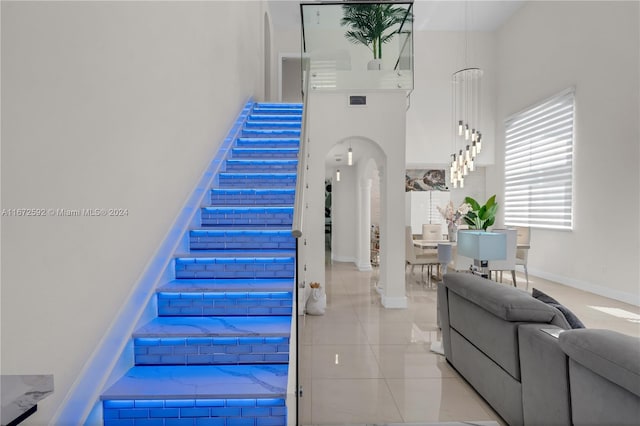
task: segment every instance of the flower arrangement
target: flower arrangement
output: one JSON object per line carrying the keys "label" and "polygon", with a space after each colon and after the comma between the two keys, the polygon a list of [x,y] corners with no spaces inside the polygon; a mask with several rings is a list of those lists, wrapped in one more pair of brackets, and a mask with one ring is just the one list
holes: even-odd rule
{"label": "flower arrangement", "polygon": [[451,201],[443,208],[437,205],[437,209],[446,221],[448,226],[454,226],[460,225],[463,219],[472,209],[471,204],[464,202],[456,209],[452,201]]}

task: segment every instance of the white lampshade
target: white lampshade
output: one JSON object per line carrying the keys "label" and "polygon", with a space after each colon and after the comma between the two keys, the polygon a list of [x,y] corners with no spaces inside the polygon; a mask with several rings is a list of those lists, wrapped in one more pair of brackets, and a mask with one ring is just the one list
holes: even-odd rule
{"label": "white lampshade", "polygon": [[465,231],[458,232],[458,243],[457,241],[458,252],[462,255],[473,259],[485,261],[492,260],[502,260],[506,259],[506,234],[502,233],[475,231]]}

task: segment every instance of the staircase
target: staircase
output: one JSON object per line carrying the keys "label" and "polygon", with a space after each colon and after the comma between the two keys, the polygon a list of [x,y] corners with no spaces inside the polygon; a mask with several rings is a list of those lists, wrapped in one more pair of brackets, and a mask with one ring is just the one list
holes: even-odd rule
{"label": "staircase", "polygon": [[291,234],[302,107],[296,104],[255,104],[226,160],[224,170],[217,175],[207,203],[200,210],[200,227],[189,230],[189,252],[174,254],[175,279],[158,287],[156,293],[157,317],[134,332],[131,345],[135,364],[128,372],[101,395],[105,426],[277,426],[287,424],[286,397],[295,264],[295,241]]}

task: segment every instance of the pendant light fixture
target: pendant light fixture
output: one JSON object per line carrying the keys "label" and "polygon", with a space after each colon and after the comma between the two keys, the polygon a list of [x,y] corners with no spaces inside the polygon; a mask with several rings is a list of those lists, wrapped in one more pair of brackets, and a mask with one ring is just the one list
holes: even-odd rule
{"label": "pendant light fixture", "polygon": [[341,174],[340,169],[337,169],[336,172],[336,181],[339,182],[340,182],[341,178]]}
{"label": "pendant light fixture", "polygon": [[454,188],[464,188],[464,177],[475,170],[475,162],[482,149],[482,143],[480,107],[481,103],[481,80],[483,73],[481,68],[467,66],[468,36],[468,2],[465,2],[465,14],[464,59],[465,67],[452,74],[452,143],[453,147],[452,162],[450,166],[450,181]]}
{"label": "pendant light fixture", "polygon": [[348,166],[352,166],[353,164],[353,152],[351,147],[349,147],[347,155],[347,162]]}

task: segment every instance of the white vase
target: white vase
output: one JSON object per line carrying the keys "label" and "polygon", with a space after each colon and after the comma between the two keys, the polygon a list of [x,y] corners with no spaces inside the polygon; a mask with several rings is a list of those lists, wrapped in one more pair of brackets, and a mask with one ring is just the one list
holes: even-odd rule
{"label": "white vase", "polygon": [[382,70],[382,59],[374,59],[370,61],[369,61],[367,65],[367,69],[370,70]]}
{"label": "white vase", "polygon": [[458,226],[455,224],[448,224],[448,231],[449,241],[452,242],[456,242],[457,240],[457,236]]}

